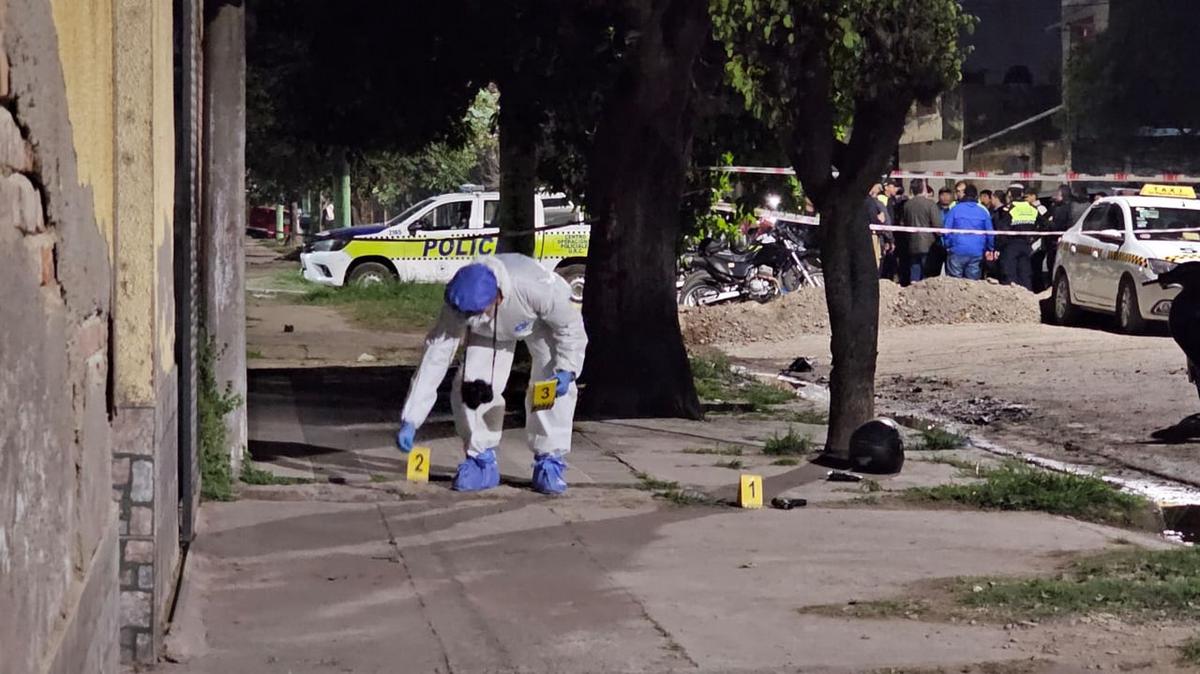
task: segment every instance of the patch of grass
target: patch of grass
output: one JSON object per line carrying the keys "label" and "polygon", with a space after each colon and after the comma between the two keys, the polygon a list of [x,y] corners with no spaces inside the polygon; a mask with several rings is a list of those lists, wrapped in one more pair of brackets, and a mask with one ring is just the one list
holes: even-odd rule
{"label": "patch of grass", "polygon": [[719,353],[702,356],[692,356],[690,360],[692,373],[697,393],[702,400],[713,401],[745,401],[756,411],[766,411],[777,405],[795,400],[795,395],[781,388],[767,384],[754,377],[734,372],[727,357]]}
{"label": "patch of grass", "polygon": [[434,323],[441,311],[444,300],[444,284],[403,283],[396,282],[364,286],[327,287],[321,286],[310,289],[301,299],[304,303],[323,306],[334,306],[346,312],[351,320],[358,324],[371,329],[401,331],[424,330]]}
{"label": "patch of grass", "polygon": [[[1034,617],[1102,612],[1134,617],[1200,619],[1200,551],[1193,548],[1176,548],[1167,550],[1125,550],[1078,560],[1057,578],[973,580],[965,578],[955,586],[961,604],[995,613],[1001,617],[1012,616]],[[1200,641],[1193,640],[1191,650],[1200,656]]]}
{"label": "patch of grass", "polygon": [[724,446],[719,446],[708,448],[690,448],[682,450],[684,453],[702,455],[737,456],[742,456],[744,450],[740,447]]}
{"label": "patch of grass", "polygon": [[922,457],[922,460],[929,463],[949,465],[958,469],[960,474],[965,477],[981,477],[983,469],[980,464],[972,462],[952,456],[941,454]]}
{"label": "patch of grass", "polygon": [[264,354],[260,351],[255,349],[248,349],[246,355],[247,359],[260,359],[264,358]]}
{"label": "patch of grass", "polygon": [[876,480],[869,478],[864,478],[859,484],[860,491],[867,493],[876,493],[883,490],[883,486]]}
{"label": "patch of grass", "polygon": [[774,460],[770,465],[777,466],[794,466],[799,464],[801,462],[797,459],[788,457],[785,457]]}
{"label": "patch of grass", "polygon": [[797,433],[791,427],[784,436],[777,435],[767,440],[762,450],[763,454],[774,456],[796,456],[808,454],[812,451],[812,443],[809,438]]}
{"label": "patch of grass", "polygon": [[661,480],[643,472],[634,473],[640,482],[638,488],[647,491],[651,491],[655,497],[669,501],[677,505],[712,505],[716,501],[711,497],[695,490],[682,488],[678,482]]}
{"label": "patch of grass", "polygon": [[[267,284],[265,284],[267,288],[277,290],[308,290],[323,287],[303,279],[298,267],[278,270],[270,276]],[[256,287],[257,284],[250,284]]]}
{"label": "patch of grass", "polygon": [[930,451],[959,449],[965,447],[968,439],[958,434],[935,427],[925,430],[921,435],[921,442],[911,448],[915,451],[925,450]]}
{"label": "patch of grass", "polygon": [[944,485],[908,489],[905,493],[907,499],[915,501],[956,503],[984,509],[1023,511],[1039,511],[1070,516],[1089,521],[1126,526],[1143,524],[1152,507],[1144,498],[1117,490],[1099,478],[1041,470],[1017,461],[1009,461],[996,468],[981,471],[982,482],[964,485]]}
{"label": "patch of grass", "polygon": [[214,340],[206,335],[200,335],[197,357],[197,409],[199,460],[201,475],[201,494],[204,499],[216,501],[228,501],[233,499],[233,477],[225,416],[242,405],[242,397],[232,392],[232,383],[227,381],[223,387],[216,381],[215,366],[219,352]]}
{"label": "patch of grass", "polygon": [[737,459],[728,461],[715,463],[714,466],[717,467],[739,470],[745,467],[745,463]]}
{"label": "patch of grass", "polygon": [[1187,665],[1200,666],[1200,637],[1194,637],[1181,644],[1178,648],[1180,652],[1180,662]]}
{"label": "patch of grass", "polygon": [[260,486],[271,486],[305,484],[311,483],[310,479],[278,476],[269,471],[257,468],[251,464],[251,458],[248,453],[243,462],[240,481],[245,484]]}
{"label": "patch of grass", "polygon": [[380,474],[372,474],[370,477],[370,481],[373,483],[379,483],[388,482],[392,480],[393,478],[389,476]]}
{"label": "patch of grass", "polygon": [[796,423],[800,423],[814,425],[828,425],[828,417],[825,412],[815,409],[808,409],[794,412],[791,420]]}

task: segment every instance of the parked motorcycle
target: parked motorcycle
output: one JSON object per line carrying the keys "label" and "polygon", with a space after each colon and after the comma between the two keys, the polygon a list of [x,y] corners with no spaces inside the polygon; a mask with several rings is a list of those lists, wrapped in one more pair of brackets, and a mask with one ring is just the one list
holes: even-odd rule
{"label": "parked motorcycle", "polygon": [[824,280],[817,252],[808,248],[798,226],[780,222],[773,226],[760,227],[746,250],[735,250],[724,242],[708,239],[702,241],[695,254],[685,260],[686,270],[679,291],[679,303],[684,306],[704,306],[725,302],[754,300],[762,303],[805,286],[824,287]]}

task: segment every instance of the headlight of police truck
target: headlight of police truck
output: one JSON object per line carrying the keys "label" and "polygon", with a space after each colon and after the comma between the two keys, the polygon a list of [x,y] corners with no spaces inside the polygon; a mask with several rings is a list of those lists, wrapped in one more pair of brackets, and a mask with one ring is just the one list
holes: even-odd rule
{"label": "headlight of police truck", "polygon": [[329,252],[341,250],[347,246],[351,239],[344,238],[329,238],[313,242],[308,248],[308,252]]}
{"label": "headlight of police truck", "polygon": [[1176,267],[1177,263],[1172,262],[1160,259],[1148,259],[1147,261],[1150,271],[1156,275],[1160,275],[1168,272]]}

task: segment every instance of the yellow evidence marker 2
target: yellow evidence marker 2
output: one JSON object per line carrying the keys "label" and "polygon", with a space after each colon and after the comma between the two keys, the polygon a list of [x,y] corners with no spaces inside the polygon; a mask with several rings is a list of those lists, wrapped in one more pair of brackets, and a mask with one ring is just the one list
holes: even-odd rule
{"label": "yellow evidence marker 2", "polygon": [[555,379],[536,382],[533,385],[531,394],[532,398],[532,410],[539,411],[549,409],[555,404],[558,381]]}
{"label": "yellow evidence marker 2", "polygon": [[761,508],[763,505],[763,477],[758,475],[742,474],[740,480],[738,499],[738,506],[744,508]]}
{"label": "yellow evidence marker 2", "polygon": [[429,447],[418,446],[413,448],[408,457],[406,477],[408,481],[417,482],[428,482],[429,478],[431,455],[431,451]]}

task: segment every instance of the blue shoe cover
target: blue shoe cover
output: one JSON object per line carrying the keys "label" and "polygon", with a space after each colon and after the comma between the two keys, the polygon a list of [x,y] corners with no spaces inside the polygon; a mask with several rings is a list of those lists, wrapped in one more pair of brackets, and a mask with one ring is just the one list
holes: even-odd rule
{"label": "blue shoe cover", "polygon": [[542,453],[536,455],[533,467],[532,483],[534,490],[544,494],[557,495],[564,493],[568,486],[563,476],[568,466],[558,454]]}
{"label": "blue shoe cover", "polygon": [[457,471],[452,483],[452,489],[464,492],[480,491],[493,488],[499,485],[500,477],[496,460],[494,449],[488,449],[475,456],[469,456],[458,466]]}

